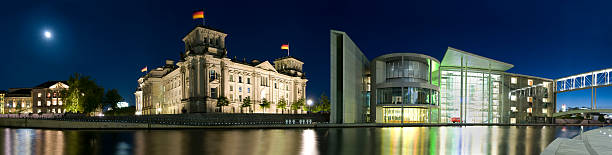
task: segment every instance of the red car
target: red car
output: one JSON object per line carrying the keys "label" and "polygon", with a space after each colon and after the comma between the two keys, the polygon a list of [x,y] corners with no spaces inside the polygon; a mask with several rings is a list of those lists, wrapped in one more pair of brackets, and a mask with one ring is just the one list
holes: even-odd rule
{"label": "red car", "polygon": [[460,117],[452,117],[451,120],[452,123],[461,123],[461,121]]}

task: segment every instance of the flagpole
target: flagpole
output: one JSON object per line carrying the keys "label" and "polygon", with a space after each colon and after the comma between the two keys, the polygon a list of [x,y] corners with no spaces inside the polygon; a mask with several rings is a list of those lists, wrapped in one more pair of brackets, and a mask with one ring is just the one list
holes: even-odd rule
{"label": "flagpole", "polygon": [[288,49],[287,47],[288,52],[288,56],[290,56],[290,43],[286,44],[288,45]]}
{"label": "flagpole", "polygon": [[205,9],[202,9],[202,16],[203,26],[205,26],[205,20],[204,11],[203,10]]}

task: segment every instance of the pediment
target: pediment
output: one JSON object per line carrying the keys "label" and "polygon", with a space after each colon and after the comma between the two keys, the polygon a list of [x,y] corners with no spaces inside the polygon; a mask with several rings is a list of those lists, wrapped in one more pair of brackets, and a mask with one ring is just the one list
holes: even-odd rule
{"label": "pediment", "polygon": [[49,87],[50,89],[54,89],[58,88],[67,89],[69,88],[69,86],[61,82],[57,82],[57,83]]}
{"label": "pediment", "polygon": [[277,72],[275,68],[267,61],[266,61],[264,62],[263,62],[255,66],[255,67],[260,68],[266,70]]}

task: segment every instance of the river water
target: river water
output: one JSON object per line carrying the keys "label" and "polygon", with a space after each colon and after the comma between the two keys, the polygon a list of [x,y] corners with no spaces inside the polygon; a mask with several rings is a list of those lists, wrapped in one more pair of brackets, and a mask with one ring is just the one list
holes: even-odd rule
{"label": "river water", "polygon": [[[182,154],[270,154],[277,155],[312,154],[350,155],[365,154],[519,154],[539,154],[550,142],[559,137],[571,138],[580,133],[581,126],[531,126],[527,127],[507,126],[469,126],[467,127],[414,127],[372,128],[327,128],[305,129],[232,129],[162,130],[64,130],[0,128],[0,149],[3,154],[131,154],[144,155],[167,154],[175,155]],[[584,127],[585,131],[598,127]]]}

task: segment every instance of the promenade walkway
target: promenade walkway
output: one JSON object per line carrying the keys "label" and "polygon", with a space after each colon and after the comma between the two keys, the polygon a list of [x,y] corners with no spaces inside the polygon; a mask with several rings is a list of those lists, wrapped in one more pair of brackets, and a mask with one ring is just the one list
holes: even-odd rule
{"label": "promenade walkway", "polygon": [[565,138],[558,138],[551,143],[547,147],[540,155],[608,155],[612,154],[612,146],[611,148],[612,141],[612,127],[601,127],[603,128],[594,129],[583,133],[571,139]]}

